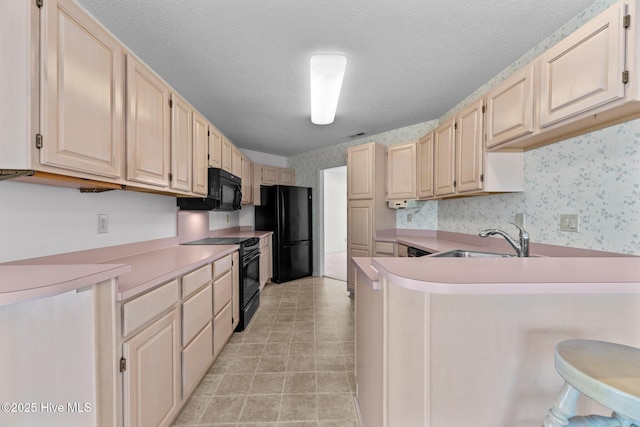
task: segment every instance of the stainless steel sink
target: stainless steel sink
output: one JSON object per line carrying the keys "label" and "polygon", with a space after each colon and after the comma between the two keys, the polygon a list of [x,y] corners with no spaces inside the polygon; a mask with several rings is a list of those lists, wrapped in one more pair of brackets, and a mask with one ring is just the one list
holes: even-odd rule
{"label": "stainless steel sink", "polygon": [[489,258],[510,257],[514,257],[517,255],[513,254],[497,253],[477,251],[472,251],[457,249],[449,251],[445,252],[441,252],[431,256],[434,257],[451,257],[458,258],[456,257],[465,258]]}

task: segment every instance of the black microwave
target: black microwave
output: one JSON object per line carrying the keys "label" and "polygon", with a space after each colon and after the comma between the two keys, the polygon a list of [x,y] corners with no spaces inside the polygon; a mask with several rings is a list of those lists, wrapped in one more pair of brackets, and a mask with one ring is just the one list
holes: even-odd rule
{"label": "black microwave", "polygon": [[208,196],[205,198],[189,198],[181,197],[177,199],[177,204],[181,210],[205,210],[232,211],[241,209],[241,202],[242,198],[241,187],[241,179],[238,177],[220,168],[208,168]]}

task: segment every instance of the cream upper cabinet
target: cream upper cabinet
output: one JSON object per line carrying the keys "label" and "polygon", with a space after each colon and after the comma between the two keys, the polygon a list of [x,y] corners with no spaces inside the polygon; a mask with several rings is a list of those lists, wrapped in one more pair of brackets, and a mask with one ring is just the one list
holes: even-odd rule
{"label": "cream upper cabinet", "polygon": [[253,187],[253,170],[254,164],[247,157],[243,155],[242,158],[242,171],[241,180],[242,204],[251,204],[253,201],[254,192]]}
{"label": "cream upper cabinet", "polygon": [[375,143],[369,143],[347,148],[347,199],[369,199],[373,198],[374,188],[374,157]]}
{"label": "cream upper cabinet", "polygon": [[165,83],[144,65],[131,55],[127,55],[127,121],[126,125],[127,143],[127,179],[133,181],[164,187],[168,187],[170,166],[170,131],[169,88]]}
{"label": "cream upper cabinet", "polygon": [[241,177],[242,175],[242,155],[238,148],[234,146],[232,146],[232,169],[231,173],[236,176]]}
{"label": "cream upper cabinet", "polygon": [[419,140],[417,144],[417,171],[418,175],[417,180],[417,195],[418,199],[426,199],[434,196],[433,179],[434,172],[433,151],[434,134],[430,132]]}
{"label": "cream upper cabinet", "polygon": [[456,146],[455,150],[456,160],[456,192],[461,193],[483,189],[484,174],[483,176],[484,157],[483,134],[483,100],[480,99],[458,114],[456,121]]}
{"label": "cream upper cabinet", "polygon": [[44,2],[42,18],[43,43],[42,47],[41,98],[42,105],[41,130],[43,144],[39,154],[41,164],[111,178],[122,177],[123,135],[123,54],[120,44],[103,28],[71,0],[51,0]]}
{"label": "cream upper cabinet", "polygon": [[[626,4],[620,2],[592,20],[540,56],[541,78],[540,127],[547,126],[593,108],[624,97],[624,84],[622,80],[622,74],[625,69],[625,32],[622,28]],[[636,21],[633,25],[639,25]]]}
{"label": "cream upper cabinet", "polygon": [[488,149],[504,142],[532,133],[534,120],[534,80],[535,66],[531,64],[521,69],[488,93],[486,97],[486,145]]}
{"label": "cream upper cabinet", "polygon": [[208,161],[207,159],[209,147],[209,139],[210,133],[208,123],[205,118],[198,113],[194,111],[193,118],[193,154],[192,167],[193,173],[192,192],[201,195],[207,195],[208,189]]}
{"label": "cream upper cabinet", "polygon": [[233,151],[233,145],[230,141],[223,137],[221,147],[221,168],[230,173],[233,173],[232,165]]}
{"label": "cream upper cabinet", "polygon": [[387,181],[386,200],[409,199],[416,199],[417,195],[417,170],[416,165],[417,145],[417,141],[405,142],[407,143],[395,144],[387,147],[387,166],[386,171]]}
{"label": "cream upper cabinet", "polygon": [[270,166],[263,165],[261,168],[261,184],[266,185],[276,185],[278,182],[278,168]]}
{"label": "cream upper cabinet", "polygon": [[295,185],[295,170],[287,168],[279,168],[278,171],[278,184],[284,185],[288,185],[292,186]]}
{"label": "cream upper cabinet", "polygon": [[171,168],[170,185],[172,189],[186,191],[191,191],[192,173],[193,125],[193,109],[185,100],[176,94],[172,92],[171,117]]}
{"label": "cream upper cabinet", "polygon": [[434,131],[434,192],[436,196],[450,195],[455,193],[455,117],[446,122]]}
{"label": "cream upper cabinet", "polygon": [[212,124],[209,127],[210,132],[209,137],[208,164],[211,167],[218,168],[222,168],[222,142],[223,138],[221,133]]}

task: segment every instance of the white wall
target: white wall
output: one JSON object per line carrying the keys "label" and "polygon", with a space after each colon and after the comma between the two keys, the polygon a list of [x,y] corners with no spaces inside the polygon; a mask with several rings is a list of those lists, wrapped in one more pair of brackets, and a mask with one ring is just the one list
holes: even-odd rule
{"label": "white wall", "polygon": [[[1,181],[0,186],[0,262],[29,258],[176,236],[177,225],[176,216],[176,199],[173,197],[118,190],[100,193],[80,193],[79,190],[11,181]],[[108,234],[97,234],[98,214],[108,214]]]}
{"label": "white wall", "polygon": [[286,157],[264,153],[246,149],[240,149],[241,152],[250,160],[255,163],[279,167],[287,167],[287,159]]}
{"label": "white wall", "polygon": [[346,251],[347,243],[347,229],[346,225],[347,221],[347,195],[346,172],[346,166],[341,167],[324,170],[324,252],[327,253]]}

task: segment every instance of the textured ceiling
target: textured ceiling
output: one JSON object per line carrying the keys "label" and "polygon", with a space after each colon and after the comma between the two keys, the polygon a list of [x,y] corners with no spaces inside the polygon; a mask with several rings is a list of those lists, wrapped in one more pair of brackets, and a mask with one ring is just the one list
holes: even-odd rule
{"label": "textured ceiling", "polygon": [[[238,147],[273,154],[287,156],[347,141],[350,135],[362,132],[370,135],[438,118],[588,6],[594,0],[323,0],[77,0],[125,44],[212,122]],[[324,127],[310,123],[309,91],[309,59],[314,52],[341,52],[347,55],[347,68],[335,122]]]}

